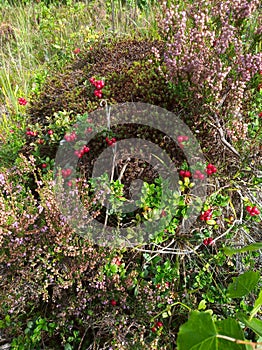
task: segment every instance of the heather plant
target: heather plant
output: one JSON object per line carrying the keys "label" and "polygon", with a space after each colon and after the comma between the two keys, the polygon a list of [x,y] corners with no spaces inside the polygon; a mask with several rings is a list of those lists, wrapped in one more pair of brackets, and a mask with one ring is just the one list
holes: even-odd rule
{"label": "heather plant", "polygon": [[159,23],[163,36],[166,40],[167,50],[165,54],[165,61],[168,71],[167,78],[170,82],[175,93],[181,102],[182,106],[193,108],[195,112],[207,114],[213,125],[217,125],[216,116],[219,116],[221,125],[225,124],[230,130],[236,130],[235,137],[245,138],[247,130],[244,123],[248,119],[246,106],[251,97],[249,92],[257,88],[256,83],[262,68],[262,57],[259,48],[261,44],[259,1],[246,2],[232,1],[218,2],[212,1],[191,3],[190,1],[178,4],[163,2],[163,10],[166,17]]}

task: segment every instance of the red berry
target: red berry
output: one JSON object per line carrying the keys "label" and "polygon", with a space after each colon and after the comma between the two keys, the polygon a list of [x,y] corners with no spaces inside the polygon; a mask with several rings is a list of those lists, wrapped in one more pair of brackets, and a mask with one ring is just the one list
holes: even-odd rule
{"label": "red berry", "polygon": [[208,239],[206,237],[203,241],[203,244],[207,246],[208,244]]}
{"label": "red berry", "polygon": [[158,328],[163,327],[163,323],[160,321],[159,320],[156,324],[157,329]]}
{"label": "red berry", "polygon": [[108,140],[108,142],[107,142],[110,147],[113,143],[112,140]]}
{"label": "red berry", "polygon": [[184,136],[181,135],[177,137],[177,141],[180,143],[184,141]]}
{"label": "red berry", "polygon": [[18,98],[18,103],[21,105],[26,105],[27,104],[27,100],[24,98]]}
{"label": "red berry", "polygon": [[90,83],[94,85],[96,80],[94,79],[96,78],[92,77],[89,79]]}
{"label": "red berry", "polygon": [[94,84],[97,89],[100,90],[104,87],[105,84],[104,83],[102,80],[99,80],[94,83],[96,84]]}
{"label": "red berry", "polygon": [[208,240],[208,245],[212,245],[213,243],[213,239],[214,238],[210,237],[206,240]]}
{"label": "red berry", "polygon": [[260,213],[259,209],[257,207],[253,207],[251,212],[255,214],[255,215],[259,215]]}
{"label": "red berry", "polygon": [[47,166],[46,162],[45,164],[44,162],[42,165],[42,168],[46,168]]}
{"label": "red berry", "polygon": [[214,165],[212,169],[213,173],[216,173],[217,171],[217,169]]}
{"label": "red berry", "polygon": [[113,137],[111,140],[114,144],[116,142],[116,138]]}
{"label": "red berry", "polygon": [[260,117],[262,117],[262,112],[261,112],[257,115]]}
{"label": "red berry", "polygon": [[155,333],[156,331],[157,333],[157,331],[156,327],[152,327],[151,330],[151,331]]}
{"label": "red berry", "polygon": [[214,166],[210,163],[207,165],[207,169],[211,169],[212,170]]}
{"label": "red berry", "polygon": [[191,172],[187,170],[188,171],[185,171],[184,177],[191,177]]}
{"label": "red berry", "polygon": [[96,97],[101,98],[102,98],[102,92],[99,90],[95,90],[94,93]]}
{"label": "red berry", "polygon": [[112,306],[116,306],[117,304],[116,300],[112,299],[114,300],[111,300],[110,302]]}
{"label": "red berry", "polygon": [[53,131],[52,130],[48,130],[48,134],[51,135],[53,134]]}
{"label": "red berry", "polygon": [[185,177],[185,171],[184,170],[180,170],[179,174],[181,177]]}
{"label": "red berry", "polygon": [[247,206],[246,209],[249,213],[252,211],[252,207],[251,206]]}
{"label": "red berry", "polygon": [[189,137],[187,136],[183,136],[183,141],[188,141]]}
{"label": "red berry", "polygon": [[210,169],[206,169],[207,176],[208,175],[212,175],[213,173],[214,172]]}

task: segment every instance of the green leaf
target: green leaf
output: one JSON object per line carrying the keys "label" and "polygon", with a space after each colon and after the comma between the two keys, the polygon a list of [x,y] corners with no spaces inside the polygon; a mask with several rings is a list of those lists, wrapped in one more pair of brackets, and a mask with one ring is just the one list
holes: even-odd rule
{"label": "green leaf", "polygon": [[205,310],[206,308],[206,301],[205,300],[201,300],[198,306],[198,310],[200,311],[201,310]]}
{"label": "green leaf", "polygon": [[[226,336],[239,340],[244,340],[244,334],[239,324],[235,319],[229,318],[224,320],[216,322],[216,327],[219,334],[222,335]],[[218,349],[229,349],[229,345],[230,345],[230,349],[242,350],[247,349],[252,349],[252,348],[243,344],[242,345],[230,342],[229,340],[219,338],[219,344]]]}
{"label": "green leaf", "polygon": [[233,277],[233,281],[228,287],[227,293],[229,297],[234,298],[239,298],[248,295],[256,286],[259,280],[260,276],[259,272],[249,271],[248,271],[237,277]]}
{"label": "green leaf", "polygon": [[73,350],[72,346],[68,343],[66,343],[64,349],[65,350]]}
{"label": "green leaf", "polygon": [[261,307],[262,305],[262,290],[261,288],[259,295],[254,304],[254,306],[250,314],[250,319],[252,319],[257,313]]}
{"label": "green leaf", "polygon": [[205,222],[209,225],[215,225],[216,223],[216,221],[212,219],[210,220],[208,220]]}
{"label": "green leaf", "polygon": [[261,243],[257,242],[258,243],[254,243],[239,249],[237,249],[226,247],[223,248],[224,253],[228,256],[232,256],[232,255],[241,253],[254,251],[262,249],[262,241]]}
{"label": "green leaf", "polygon": [[257,334],[262,337],[262,321],[256,318],[249,320],[247,318],[243,317],[239,319],[247,326],[247,327],[251,329]]}
{"label": "green leaf", "polygon": [[218,334],[219,335],[229,336],[230,338],[239,339],[243,340],[244,338],[240,325],[234,319],[229,319],[215,323],[209,313],[205,312],[193,311],[191,313],[188,321],[180,327],[177,340],[177,350],[218,350],[222,349],[231,350],[245,350],[250,349],[244,345],[240,345],[228,340],[218,338]]}

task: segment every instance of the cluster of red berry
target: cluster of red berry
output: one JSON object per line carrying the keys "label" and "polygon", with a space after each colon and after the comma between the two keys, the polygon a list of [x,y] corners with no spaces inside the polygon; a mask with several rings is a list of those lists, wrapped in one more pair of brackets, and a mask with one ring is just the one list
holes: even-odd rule
{"label": "cluster of red berry", "polygon": [[[30,136],[34,136],[34,137],[38,135],[38,132],[37,131],[33,131],[29,128],[27,128],[26,135]],[[53,130],[48,130],[48,132],[47,132],[49,136],[53,135],[54,131],[53,133]],[[36,141],[41,144],[41,143],[45,142],[42,140],[40,141]]]}
{"label": "cluster of red berry", "polygon": [[157,330],[158,329],[163,327],[163,323],[160,321],[159,321],[154,324],[156,325],[151,328],[151,331],[155,333]]}
{"label": "cluster of red berry", "polygon": [[186,177],[190,178],[191,176],[191,172],[188,170],[180,170],[179,175],[184,178]]}
{"label": "cluster of red berry", "polygon": [[25,105],[29,102],[24,98],[20,97],[19,99],[18,97],[18,101],[19,105]]}
{"label": "cluster of red berry", "polygon": [[114,138],[114,137],[110,139],[107,137],[106,136],[106,140],[105,138],[107,144],[110,146],[116,143],[116,138]]}
{"label": "cluster of red berry", "polygon": [[72,174],[72,170],[69,168],[67,169],[62,169],[61,174],[62,172],[62,177],[64,178],[68,177]]}
{"label": "cluster of red berry", "polygon": [[207,210],[202,214],[201,213],[200,220],[205,221],[211,220],[212,216],[212,209],[210,208]]}
{"label": "cluster of red berry", "polygon": [[217,172],[217,168],[212,164],[209,163],[206,168],[206,171],[207,175],[212,175],[212,174]]}
{"label": "cluster of red berry", "polygon": [[33,131],[29,128],[25,129],[27,130],[26,133],[26,135],[31,136],[35,136],[33,137],[37,136],[38,132],[37,134],[37,131]]}
{"label": "cluster of red berry", "polygon": [[91,84],[95,86],[96,90],[95,88],[94,94],[96,97],[101,98],[102,98],[103,94],[102,96],[102,91],[101,91],[105,85],[104,81],[102,80],[97,80],[93,77],[92,76],[89,80]]}
{"label": "cluster of red berry", "polygon": [[66,136],[64,137],[67,142],[71,142],[76,140],[77,136],[74,130],[72,133],[64,135]]}
{"label": "cluster of red berry", "polygon": [[251,216],[259,215],[260,213],[259,209],[255,206],[251,207],[252,206],[247,206],[246,209]]}
{"label": "cluster of red berry", "polygon": [[90,151],[90,148],[85,145],[81,150],[77,150],[73,153],[79,158],[83,157],[82,156]]}
{"label": "cluster of red berry", "polygon": [[205,246],[212,245],[214,244],[213,239],[212,237],[207,237],[209,238],[205,238],[203,241],[203,243]]}

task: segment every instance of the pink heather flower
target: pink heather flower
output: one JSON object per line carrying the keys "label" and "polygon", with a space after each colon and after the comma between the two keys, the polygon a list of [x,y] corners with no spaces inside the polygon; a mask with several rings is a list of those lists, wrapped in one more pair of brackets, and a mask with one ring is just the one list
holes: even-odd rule
{"label": "pink heather flower", "polygon": [[21,105],[25,105],[29,102],[24,98],[20,97],[19,99],[18,97],[18,103]]}

